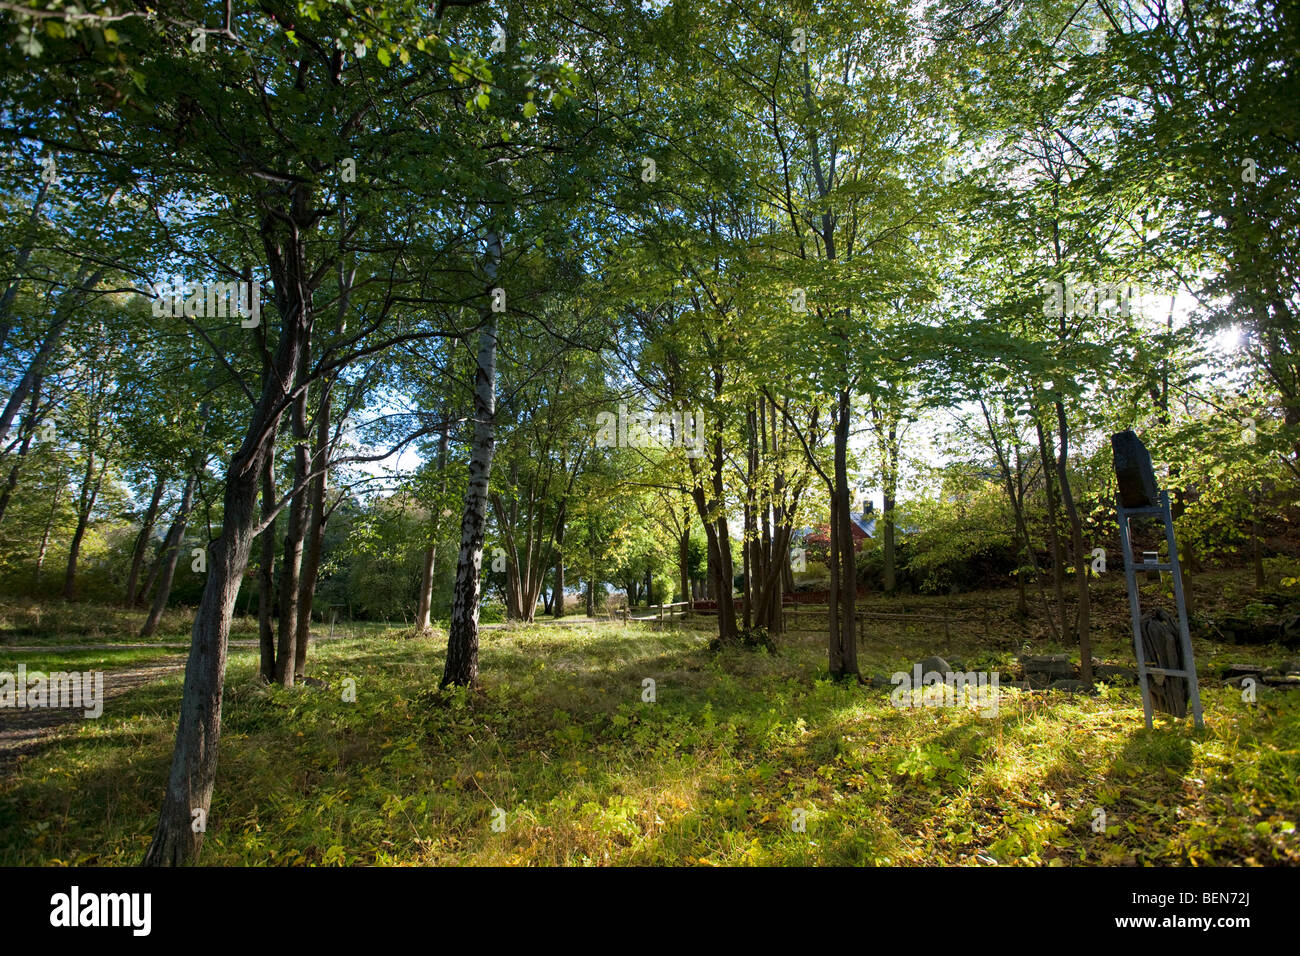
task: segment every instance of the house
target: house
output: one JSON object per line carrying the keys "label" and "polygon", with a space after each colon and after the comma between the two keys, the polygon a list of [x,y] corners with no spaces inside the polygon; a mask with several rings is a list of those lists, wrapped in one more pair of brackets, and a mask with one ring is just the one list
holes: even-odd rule
{"label": "house", "polygon": [[[861,550],[868,540],[874,538],[877,519],[873,503],[868,501],[864,512],[850,512],[850,532],[853,539],[855,553]],[[800,529],[795,536],[796,540],[803,540],[806,546],[817,548],[829,548],[830,540],[829,524],[823,524],[813,528]]]}

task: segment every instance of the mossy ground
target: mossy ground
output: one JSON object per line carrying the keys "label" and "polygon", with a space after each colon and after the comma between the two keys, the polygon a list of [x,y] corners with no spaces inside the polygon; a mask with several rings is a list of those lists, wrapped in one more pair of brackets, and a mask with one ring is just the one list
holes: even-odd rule
{"label": "mossy ground", "polygon": [[[1300,691],[1261,689],[1253,705],[1212,673],[1235,658],[1271,663],[1283,648],[1226,648],[1198,640],[1207,729],[1160,719],[1146,732],[1136,687],[1103,688],[1094,696],[1003,691],[996,717],[961,708],[897,709],[884,690],[827,680],[824,630],[785,634],[778,655],[743,650],[710,652],[708,630],[603,623],[494,629],[484,632],[479,691],[436,692],[446,646],[442,634],[410,640],[401,629],[368,629],[313,647],[310,673],[329,685],[282,690],[257,683],[255,649],[232,651],[225,695],[219,774],[200,863],[237,865],[368,864],[682,865],[793,864],[1300,864]],[[154,827],[173,740],[182,675],[175,673],[115,700],[101,719],[65,724],[46,748],[0,771],[0,865],[138,864]],[[933,625],[872,624],[862,643],[862,672],[890,673],[934,652],[961,659],[967,669],[1011,671],[1023,637],[1000,612],[988,623],[967,609],[972,626],[957,628],[947,643]],[[1106,619],[1124,611],[1122,589],[1099,603],[1098,658],[1131,664],[1131,644]],[[647,677],[655,681],[655,702],[642,701]],[[348,678],[355,681],[356,702],[343,700]]]}

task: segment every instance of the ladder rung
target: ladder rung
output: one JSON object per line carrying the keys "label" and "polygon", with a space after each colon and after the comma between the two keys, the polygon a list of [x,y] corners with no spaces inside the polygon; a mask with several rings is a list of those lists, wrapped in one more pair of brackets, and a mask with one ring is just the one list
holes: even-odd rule
{"label": "ladder rung", "polygon": [[1173,567],[1172,563],[1164,562],[1156,563],[1138,563],[1134,565],[1134,570],[1139,571],[1150,570],[1173,571]]}
{"label": "ladder rung", "polygon": [[1187,678],[1191,676],[1190,672],[1180,669],[1168,669],[1149,666],[1145,668],[1147,675],[1154,674],[1168,676]]}
{"label": "ladder rung", "polygon": [[1122,506],[1119,510],[1124,517],[1151,515],[1163,515],[1163,507],[1158,505],[1156,506],[1147,506],[1135,508],[1124,508]]}

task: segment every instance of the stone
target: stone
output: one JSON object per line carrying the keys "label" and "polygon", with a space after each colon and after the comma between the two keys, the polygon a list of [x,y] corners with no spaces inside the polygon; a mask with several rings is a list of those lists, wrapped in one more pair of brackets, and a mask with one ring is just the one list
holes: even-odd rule
{"label": "stone", "polygon": [[1142,442],[1131,429],[1111,436],[1113,459],[1121,503],[1126,508],[1150,507],[1158,504],[1158,490],[1149,453]]}
{"label": "stone", "polygon": [[1289,689],[1300,688],[1300,675],[1270,675],[1262,678],[1262,683],[1267,686],[1282,689]]}
{"label": "stone", "polygon": [[1112,684],[1138,684],[1138,675],[1136,669],[1115,665],[1103,664],[1094,667],[1094,676],[1097,680]]}
{"label": "stone", "polygon": [[936,672],[942,675],[946,675],[954,672],[954,668],[943,658],[936,656],[931,656],[920,662],[919,666],[923,676],[932,672]]}
{"label": "stone", "polygon": [[1020,655],[1019,660],[1028,681],[1032,682],[1045,679],[1049,683],[1052,678],[1073,678],[1075,673],[1074,666],[1067,654],[1055,654],[1051,655]]}
{"label": "stone", "polygon": [[1235,663],[1228,666],[1225,675],[1228,679],[1246,676],[1261,677],[1265,669],[1259,665]]}

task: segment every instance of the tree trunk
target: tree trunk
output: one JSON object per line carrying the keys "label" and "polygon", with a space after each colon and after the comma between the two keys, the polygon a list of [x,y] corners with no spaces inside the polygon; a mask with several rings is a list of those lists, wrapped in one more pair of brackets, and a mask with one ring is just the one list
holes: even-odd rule
{"label": "tree trunk", "polygon": [[[277,628],[276,681],[286,688],[293,686],[296,663],[296,649],[298,610],[302,564],[309,504],[307,487],[298,487],[310,470],[310,455],[307,439],[307,390],[302,388],[292,405],[290,425],[294,440],[294,468],[291,487],[300,489],[293,495],[287,510],[288,514],[282,559]],[[301,386],[307,360],[305,356],[296,383]]]}
{"label": "tree trunk", "polygon": [[71,602],[75,597],[75,578],[81,544],[107,468],[107,460],[101,464],[97,477],[95,475],[95,456],[92,449],[87,455],[87,466],[78,507],[77,522],[71,543],[65,573],[63,597]]}
{"label": "tree trunk", "polygon": [[[474,434],[469,463],[469,479],[464,506],[445,667],[440,686],[471,686],[477,683],[482,556],[491,470],[495,446],[495,376],[498,322],[490,301],[482,311],[476,363],[474,398]],[[487,256],[485,266],[490,300],[502,255],[500,235],[494,230],[487,235]]]}
{"label": "tree trunk", "polygon": [[12,276],[0,297],[0,353],[2,353],[13,326],[12,317],[12,307],[23,279],[25,270],[39,234],[37,227],[49,189],[49,183],[42,181],[28,216],[26,231],[21,245],[14,260],[7,269]]}
{"label": "tree trunk", "polygon": [[159,471],[157,477],[151,499],[143,518],[143,525],[133,547],[132,560],[124,595],[124,602],[127,607],[134,606],[137,602],[136,591],[146,552],[155,526],[162,497],[166,484],[166,475]]}
{"label": "tree trunk", "polygon": [[[725,485],[723,479],[724,452],[720,425],[715,429],[710,466],[711,472],[708,496],[699,475],[690,493],[705,530],[709,552],[709,577],[714,598],[717,602],[718,638],[722,644],[736,643],[739,639],[733,598],[734,582],[734,567],[730,550],[729,531],[725,511]],[[714,396],[720,397],[722,389],[721,371],[714,370]],[[695,459],[689,459],[693,469]]]}
{"label": "tree trunk", "polygon": [[15,462],[11,468],[4,490],[0,494],[0,522],[1,524],[13,493],[19,482],[21,468],[29,451],[36,429],[43,376],[38,375],[31,391],[31,399],[26,417],[20,428],[20,445]]}
{"label": "tree trunk", "polygon": [[1077,635],[1080,651],[1080,678],[1086,684],[1091,684],[1093,677],[1091,661],[1090,610],[1088,579],[1089,564],[1086,558],[1080,518],[1074,500],[1068,474],[1069,431],[1063,404],[1059,401],[1055,403],[1060,433],[1060,449],[1057,461],[1057,471],[1063,505],[1071,527],[1072,545],[1076,567],[1077,602]]}
{"label": "tree trunk", "polygon": [[273,453],[266,456],[261,476],[261,520],[267,524],[260,533],[260,550],[258,576],[258,617],[260,660],[259,675],[267,684],[275,680],[276,662],[276,637],[273,624],[274,593],[274,566],[276,551],[276,538],[275,521],[269,519],[275,505],[276,493],[274,469],[275,457]]}
{"label": "tree trunk", "polygon": [[1059,531],[1059,507],[1052,476],[1053,460],[1047,445],[1045,431],[1039,418],[1035,414],[1035,421],[1048,510],[1047,518],[1049,545],[1052,553],[1053,573],[1053,588],[1059,622],[1059,631],[1063,640],[1068,633],[1068,621],[1064,595],[1064,556]]}
{"label": "tree trunk", "polygon": [[895,513],[898,477],[898,459],[899,455],[897,429],[897,418],[891,417],[887,432],[886,465],[882,493],[882,512],[879,523],[883,534],[883,587],[886,592],[892,594],[897,590],[896,575],[896,536]]}
{"label": "tree trunk", "polygon": [[50,508],[43,531],[37,555],[34,573],[33,585],[34,589],[38,587],[43,566],[46,557],[53,524],[56,516],[59,499],[65,483],[65,477],[60,473],[55,489],[50,501]]}
{"label": "tree trunk", "polygon": [[563,510],[557,525],[557,532],[555,542],[555,558],[552,603],[552,615],[557,619],[563,618],[565,611],[565,605],[564,588],[565,590],[563,548],[565,528],[565,520]]}
{"label": "tree trunk", "polygon": [[683,530],[679,536],[678,548],[679,580],[679,585],[681,589],[681,599],[689,605],[692,601],[691,583],[689,578],[690,532],[689,512],[684,512]]}
{"label": "tree trunk", "polygon": [[841,389],[839,395],[835,431],[834,465],[835,471],[835,506],[833,513],[837,532],[840,557],[840,583],[838,596],[840,615],[838,634],[833,630],[831,636],[831,675],[834,680],[852,677],[860,679],[855,630],[856,588],[856,560],[851,528],[850,506],[851,498],[847,472],[847,454],[850,425],[850,397],[847,390]]}
{"label": "tree trunk", "polygon": [[421,566],[421,584],[417,604],[415,625],[417,632],[423,633],[431,629],[431,608],[437,545],[431,542],[423,551]]}
{"label": "tree trunk", "polygon": [[81,303],[81,295],[97,283],[108,270],[105,266],[90,276],[88,269],[83,270],[74,283],[60,298],[58,309],[35,354],[0,413],[0,447],[7,446],[10,431],[18,410],[43,374],[45,365],[60,339],[70,319]]}
{"label": "tree trunk", "polygon": [[179,865],[199,855],[204,832],[194,824],[200,816],[206,821],[215,779],[229,630],[236,598],[258,529],[258,492],[266,455],[271,455],[282,404],[305,356],[312,330],[311,295],[303,238],[313,218],[305,187],[294,187],[289,228],[279,235],[283,216],[269,214],[263,219],[262,236],[275,282],[276,306],[282,319],[272,375],[267,377],[242,443],[227,472],[221,535],[210,545],[203,597],[195,616],[180,715],[168,784],[154,838],[142,862],[146,865]]}
{"label": "tree trunk", "polygon": [[[431,628],[431,612],[436,560],[437,538],[441,528],[441,515],[435,515],[431,532],[431,539],[423,557],[421,587],[417,604],[416,627],[421,634]],[[442,478],[442,490],[445,494],[447,485],[446,466],[448,447],[448,430],[445,424],[440,433],[438,451],[438,468]]]}
{"label": "tree trunk", "polygon": [[299,586],[294,676],[296,681],[305,677],[305,671],[314,599],[322,553],[323,537],[327,516],[325,512],[330,438],[330,424],[331,382],[326,382],[321,391],[316,424],[316,439],[312,451],[310,470],[318,471],[309,484],[308,506],[310,514]]}
{"label": "tree trunk", "polygon": [[188,476],[179,510],[172,524],[161,560],[161,569],[150,612],[140,632],[140,637],[148,637],[154,634],[168,603],[176,569],[179,559],[197,480],[197,472],[192,469]]}
{"label": "tree trunk", "polygon": [[1251,517],[1252,562],[1253,564],[1255,591],[1260,592],[1264,590],[1266,581],[1263,563],[1263,556],[1261,522],[1260,518],[1262,494],[1257,491],[1251,495],[1252,510]]}

